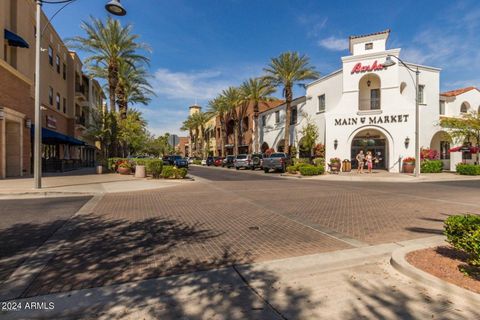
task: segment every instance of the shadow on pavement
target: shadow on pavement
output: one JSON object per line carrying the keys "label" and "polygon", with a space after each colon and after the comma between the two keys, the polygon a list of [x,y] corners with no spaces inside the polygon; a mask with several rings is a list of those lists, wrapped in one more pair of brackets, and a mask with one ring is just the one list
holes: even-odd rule
{"label": "shadow on pavement", "polygon": [[[253,262],[248,254],[238,254],[227,247],[223,248],[223,255],[217,258],[208,255],[208,249],[199,250],[203,241],[220,235],[204,228],[201,224],[187,225],[176,220],[155,218],[133,221],[118,219],[107,219],[93,214],[76,216],[62,227],[72,230],[59,240],[63,245],[57,250],[55,255],[20,297],[38,299],[40,295],[56,293],[54,302],[57,306],[68,304],[67,309],[92,298],[92,290],[82,290],[72,293],[66,291],[93,288],[94,303],[72,318],[90,318],[121,319],[133,314],[135,318],[170,319],[201,319],[218,316],[227,319],[283,319],[282,308],[295,318],[301,318],[307,302],[310,307],[315,304],[309,299],[309,290],[296,291],[275,289],[273,285],[279,280],[272,272],[251,270],[243,264]],[[46,230],[62,224],[65,220],[57,220],[42,224],[19,224],[0,232],[0,239],[6,239],[14,235],[41,234]],[[224,268],[242,263],[242,269],[258,280],[255,284],[256,292],[261,292],[262,298],[250,288],[234,268]],[[265,301],[273,300],[277,295],[285,296],[287,301],[281,308],[271,307]],[[129,282],[161,277],[170,275],[177,275],[149,281]],[[122,289],[106,286],[123,283]],[[36,311],[47,317],[49,311]],[[58,314],[54,317],[73,316],[70,314]],[[183,248],[189,248],[194,252],[182,252]],[[213,272],[203,272],[202,270],[218,269]],[[23,238],[23,242],[28,243],[28,238]]]}

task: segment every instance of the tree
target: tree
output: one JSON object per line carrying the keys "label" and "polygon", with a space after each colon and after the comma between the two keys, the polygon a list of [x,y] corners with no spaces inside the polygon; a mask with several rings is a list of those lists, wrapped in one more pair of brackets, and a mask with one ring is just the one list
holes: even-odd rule
{"label": "tree", "polygon": [[234,155],[238,155],[238,145],[240,128],[240,123],[246,111],[240,89],[232,86],[222,91],[222,98],[227,106],[228,113],[230,118],[234,121]]}
{"label": "tree", "polygon": [[103,107],[99,107],[99,108],[92,110],[91,117],[92,120],[87,129],[85,136],[88,139],[94,140],[100,152],[99,163],[103,164],[108,157],[108,153],[112,139],[112,127],[111,123],[115,120],[113,119],[114,115],[106,111]]}
{"label": "tree", "polygon": [[145,145],[148,138],[148,132],[146,129],[147,122],[142,117],[140,112],[134,109],[130,109],[124,119],[118,119],[119,127],[118,138],[123,151],[123,157],[128,156],[131,154],[136,154],[140,151],[145,148]]}
{"label": "tree", "polygon": [[[196,137],[195,141],[197,142],[196,146],[197,152],[198,152],[204,156],[205,156],[205,147],[204,149],[205,141],[205,127],[210,118],[210,116],[206,113],[200,111],[191,115],[191,117],[193,124],[194,130]],[[200,146],[199,148],[197,147]]]}
{"label": "tree", "polygon": [[309,58],[304,55],[300,55],[296,52],[284,52],[278,57],[272,58],[270,64],[264,70],[266,74],[264,78],[274,87],[283,87],[282,93],[286,100],[285,119],[285,152],[289,153],[290,139],[290,129],[291,107],[291,103],[293,99],[293,85],[302,81],[309,80],[313,80],[319,78],[319,73],[310,65]]}
{"label": "tree", "polygon": [[456,143],[462,143],[466,141],[472,142],[472,138],[475,142],[477,162],[479,162],[480,144],[480,113],[476,112],[473,112],[466,114],[459,118],[455,117],[442,118],[440,122],[441,127],[445,128],[452,138]]}
{"label": "tree", "polygon": [[189,138],[190,156],[194,156],[196,151],[194,147],[195,144],[196,146],[194,132],[195,127],[195,123],[190,115],[184,122],[183,120],[182,126],[180,130],[189,132]]}
{"label": "tree", "polygon": [[121,63],[125,63],[135,66],[144,63],[148,63],[149,59],[144,55],[140,54],[139,50],[149,51],[149,47],[146,44],[137,42],[139,36],[132,33],[132,25],[122,26],[118,20],[109,17],[105,23],[99,19],[91,17],[91,22],[82,21],[81,28],[87,33],[86,37],[77,36],[69,40],[71,47],[79,49],[91,55],[85,61],[90,67],[93,76],[106,79],[108,86],[110,106],[110,111],[116,112],[115,106],[117,89],[119,81],[119,70]]}
{"label": "tree", "polygon": [[242,97],[247,105],[251,103],[253,104],[254,118],[254,153],[259,153],[258,124],[259,106],[265,103],[274,99],[270,95],[275,92],[275,88],[264,78],[250,78],[242,83],[240,87]]}
{"label": "tree", "polygon": [[312,156],[313,154],[313,150],[316,144],[316,142],[319,136],[318,128],[316,124],[308,117],[306,117],[307,122],[306,123],[302,128],[301,132],[302,136],[301,143],[302,141],[302,145],[298,147],[303,148],[309,151],[309,155]]}
{"label": "tree", "polygon": [[221,95],[208,102],[209,108],[207,112],[213,116],[219,117],[220,121],[220,132],[221,148],[222,156],[226,155],[225,145],[226,143],[226,124],[228,113],[229,115],[230,108],[225,101],[225,99]]}

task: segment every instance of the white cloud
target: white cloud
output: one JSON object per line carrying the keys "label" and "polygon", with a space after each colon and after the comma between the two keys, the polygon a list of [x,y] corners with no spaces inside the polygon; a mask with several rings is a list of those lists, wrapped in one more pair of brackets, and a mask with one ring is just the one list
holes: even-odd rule
{"label": "white cloud", "polygon": [[307,36],[312,37],[318,37],[320,33],[326,26],[328,21],[328,17],[325,17],[318,14],[303,14],[305,15],[301,15],[297,16],[297,22],[301,25],[307,28]]}
{"label": "white cloud", "polygon": [[348,49],[348,40],[345,38],[338,38],[334,36],[330,36],[330,37],[322,39],[318,41],[318,45],[327,49],[334,51],[342,51]]}

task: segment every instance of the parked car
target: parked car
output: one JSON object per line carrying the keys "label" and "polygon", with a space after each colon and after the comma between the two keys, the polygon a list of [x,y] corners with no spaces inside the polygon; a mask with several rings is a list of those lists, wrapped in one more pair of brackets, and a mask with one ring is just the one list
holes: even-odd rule
{"label": "parked car", "polygon": [[206,161],[206,165],[209,166],[213,165],[214,163],[214,157],[212,156],[208,156],[210,157],[207,157]]}
{"label": "parked car", "polygon": [[179,155],[173,155],[169,156],[163,157],[163,161],[165,165],[171,165],[180,168],[185,167],[183,168],[188,168],[188,160]]}
{"label": "parked car", "polygon": [[263,158],[263,169],[265,173],[267,173],[271,170],[279,171],[283,173],[286,171],[286,167],[290,165],[291,161],[290,157],[285,153],[274,153],[270,155],[270,157]]}
{"label": "parked car", "polygon": [[237,170],[238,170],[241,168],[250,169],[251,167],[252,162],[251,155],[245,154],[239,154],[241,155],[237,155],[234,161],[234,165]]}
{"label": "parked car", "polygon": [[258,168],[263,169],[263,158],[264,158],[263,154],[252,154],[251,156],[252,160],[251,169],[254,170]]}
{"label": "parked car", "polygon": [[207,164],[207,160],[206,159],[202,159],[201,161],[201,165],[204,166],[208,165]]}
{"label": "parked car", "polygon": [[222,166],[223,162],[223,158],[221,157],[215,157],[214,160],[214,165],[218,167],[218,166]]}
{"label": "parked car", "polygon": [[235,156],[231,155],[227,155],[229,156],[226,156],[224,160],[223,159],[222,167],[228,167],[226,168],[234,167],[234,164]]}

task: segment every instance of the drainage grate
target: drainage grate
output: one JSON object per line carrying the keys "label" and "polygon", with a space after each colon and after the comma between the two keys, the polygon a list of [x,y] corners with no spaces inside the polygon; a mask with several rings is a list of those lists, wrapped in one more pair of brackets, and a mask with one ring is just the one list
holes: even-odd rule
{"label": "drainage grate", "polygon": [[251,226],[247,228],[250,230],[257,230],[261,229],[257,226]]}

